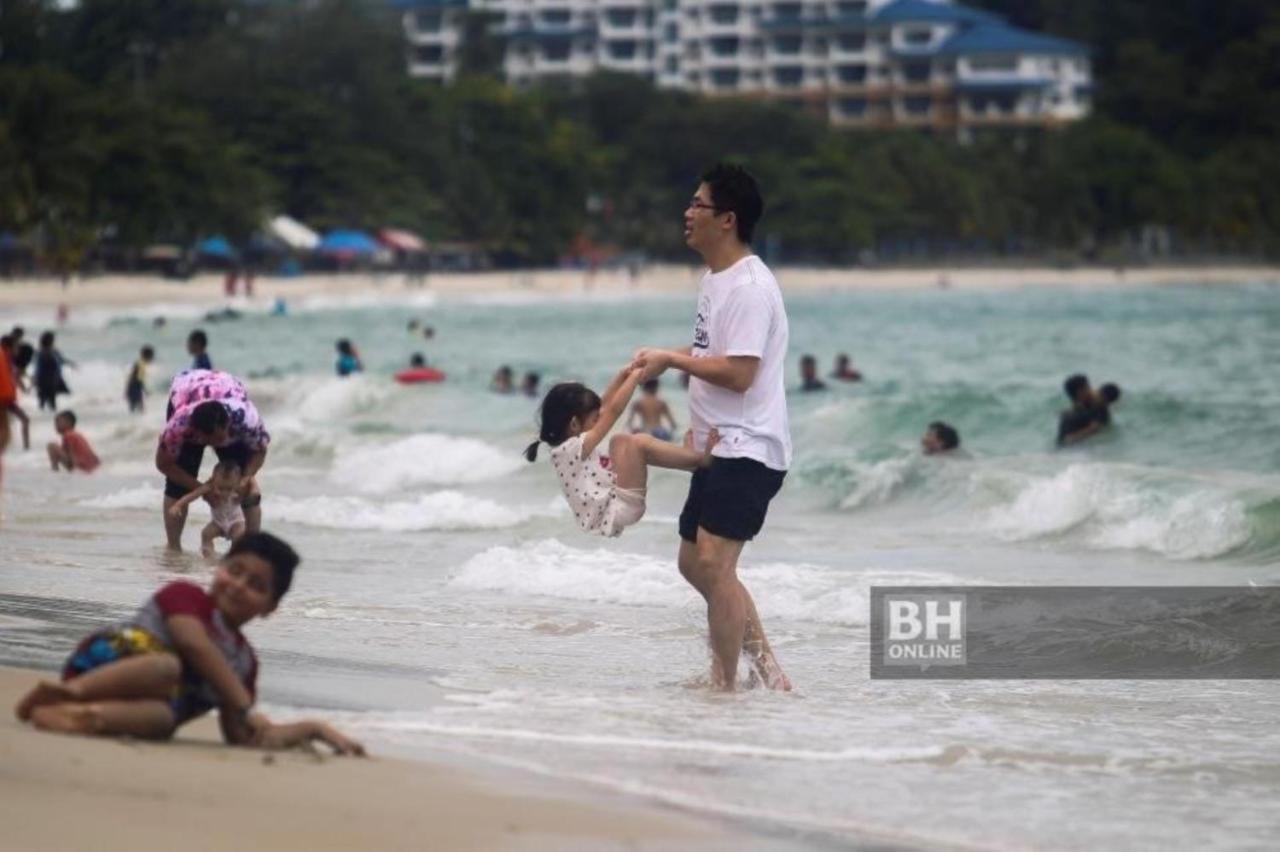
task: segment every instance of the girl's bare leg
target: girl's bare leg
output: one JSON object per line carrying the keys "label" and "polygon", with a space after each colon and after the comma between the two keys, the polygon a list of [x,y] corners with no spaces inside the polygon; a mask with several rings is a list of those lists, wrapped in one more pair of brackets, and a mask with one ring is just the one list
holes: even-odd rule
{"label": "girl's bare leg", "polygon": [[646,487],[648,466],[691,471],[707,464],[710,444],[706,453],[657,439],[647,434],[618,434],[610,439],[609,449],[616,473],[618,487],[641,490]]}
{"label": "girl's bare leg", "polygon": [[238,522],[233,524],[228,532],[228,537],[233,543],[246,533],[246,525],[242,522]]}

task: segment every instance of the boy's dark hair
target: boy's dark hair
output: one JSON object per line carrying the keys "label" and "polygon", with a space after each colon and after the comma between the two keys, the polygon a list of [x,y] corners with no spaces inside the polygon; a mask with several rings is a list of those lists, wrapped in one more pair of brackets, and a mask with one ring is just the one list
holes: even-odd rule
{"label": "boy's dark hair", "polygon": [[32,362],[35,352],[34,347],[29,343],[23,342],[16,348],[14,359],[14,363],[20,370],[24,370]]}
{"label": "boy's dark hair", "polygon": [[719,162],[701,176],[701,181],[708,186],[716,213],[734,212],[738,239],[745,244],[750,244],[756,225],[764,212],[764,204],[756,181],[743,167]]}
{"label": "boy's dark hair", "polygon": [[245,533],[231,545],[226,555],[230,557],[245,553],[255,555],[267,561],[272,566],[272,594],[274,601],[279,602],[290,588],[294,571],[300,562],[300,558],[294,549],[281,539],[267,532],[258,531]]}
{"label": "boy's dark hair", "polygon": [[220,402],[212,400],[200,404],[193,410],[190,419],[190,426],[202,434],[208,435],[227,425],[229,421],[227,410]]}
{"label": "boy's dark hair", "polygon": [[642,385],[643,390],[647,393],[654,394],[658,392],[660,381],[658,378],[653,378],[645,381]]}
{"label": "boy's dark hair", "polygon": [[1071,401],[1075,402],[1080,392],[1089,386],[1088,378],[1083,374],[1073,374],[1066,379],[1063,386],[1064,391]]}
{"label": "boy's dark hair", "polygon": [[200,329],[196,329],[189,334],[187,342],[189,346],[195,346],[201,349],[207,348],[208,340],[206,333]]}
{"label": "boy's dark hair", "polygon": [[412,367],[425,367],[426,361],[422,353],[414,353],[409,360]]}
{"label": "boy's dark hair", "polygon": [[1100,389],[1100,394],[1105,401],[1109,404],[1113,403],[1121,397],[1121,390],[1118,385],[1111,383],[1106,383]]}
{"label": "boy's dark hair", "polygon": [[941,421],[935,421],[928,426],[937,436],[942,445],[944,450],[949,450],[956,449],[960,444],[960,438],[957,431],[953,427],[946,423]]}
{"label": "boy's dark hair", "polygon": [[598,395],[581,383],[558,383],[550,389],[544,398],[539,411],[540,432],[539,439],[528,446],[524,454],[528,462],[535,462],[539,442],[545,442],[552,446],[558,446],[568,438],[567,430],[573,417],[582,418],[601,407],[602,401]]}
{"label": "boy's dark hair", "polygon": [[64,418],[69,422],[70,428],[75,429],[77,422],[77,418],[73,411],[68,409],[60,412],[57,414],[55,419]]}
{"label": "boy's dark hair", "polygon": [[816,368],[817,364],[816,359],[813,355],[806,354],[801,357],[800,361],[801,367],[807,366]]}
{"label": "boy's dark hair", "polygon": [[42,349],[51,347],[54,344],[55,336],[52,331],[47,331],[42,333],[39,339],[39,344]]}
{"label": "boy's dark hair", "polygon": [[339,353],[343,355],[352,355],[352,343],[347,339],[343,338],[338,340],[336,343],[336,348]]}
{"label": "boy's dark hair", "polygon": [[140,354],[143,360],[150,360],[154,358],[154,349],[149,345],[144,345],[141,349]]}

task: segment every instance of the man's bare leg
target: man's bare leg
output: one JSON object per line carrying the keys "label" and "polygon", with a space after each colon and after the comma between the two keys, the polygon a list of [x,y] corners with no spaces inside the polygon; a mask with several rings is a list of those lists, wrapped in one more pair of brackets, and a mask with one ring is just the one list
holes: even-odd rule
{"label": "man's bare leg", "polygon": [[[742,650],[748,655],[756,672],[768,688],[789,691],[792,685],[774,656],[766,637],[752,598],[740,580],[737,584],[742,594],[746,611],[746,622],[742,642]],[[710,599],[703,572],[699,570],[698,551],[695,544],[682,539],[678,553],[678,566],[682,575],[710,604]],[[719,683],[724,681],[717,656],[712,677]],[[704,534],[710,535],[700,528],[698,534],[700,542]],[[736,560],[735,556],[734,576],[736,580]]]}
{"label": "man's bare leg", "polygon": [[260,502],[252,507],[243,509],[245,517],[245,532],[256,532],[261,530],[262,512]]}
{"label": "man's bare leg", "polygon": [[28,720],[37,708],[56,704],[89,702],[101,699],[121,699],[130,700],[167,697],[180,680],[181,664],[175,655],[168,653],[149,653],[126,658],[90,671],[68,681],[43,681],[27,693],[14,710],[19,719]]}
{"label": "man's bare leg", "polygon": [[188,507],[183,506],[177,518],[170,514],[171,507],[176,503],[178,499],[166,495],[163,500],[162,509],[162,515],[164,522],[168,548],[173,551],[182,551],[181,538],[187,519]]}

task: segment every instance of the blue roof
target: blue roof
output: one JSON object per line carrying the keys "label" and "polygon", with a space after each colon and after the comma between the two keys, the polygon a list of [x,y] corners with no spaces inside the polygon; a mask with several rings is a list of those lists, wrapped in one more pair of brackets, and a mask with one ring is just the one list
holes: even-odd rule
{"label": "blue roof", "polygon": [[993,23],[1003,23],[1004,19],[998,15],[948,3],[932,2],[928,0],[895,0],[874,13],[871,19],[877,23],[920,22],[934,22],[968,24]]}
{"label": "blue roof", "polygon": [[1056,37],[1043,35],[1004,24],[984,24],[961,31],[952,37],[939,48],[939,54],[1018,53],[1038,54],[1088,54],[1090,49],[1082,43]]}

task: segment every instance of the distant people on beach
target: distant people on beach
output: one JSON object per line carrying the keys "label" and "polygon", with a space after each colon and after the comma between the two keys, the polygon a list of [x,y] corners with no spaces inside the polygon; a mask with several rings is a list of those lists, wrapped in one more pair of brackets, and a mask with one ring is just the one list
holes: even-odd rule
{"label": "distant people on beach", "polygon": [[495,371],[490,383],[490,390],[497,393],[504,394],[510,394],[514,392],[514,374],[512,368],[507,365],[502,365]]}
{"label": "distant people on beach", "polygon": [[290,587],[300,558],[288,544],[266,532],[241,536],[218,565],[208,590],[184,580],[167,583],[127,620],[84,637],[67,659],[59,680],[44,680],[29,691],[14,709],[18,718],[43,730],[66,734],[132,737],[151,740],[169,740],[178,728],[216,708],[224,741],[233,745],[281,749],[321,742],[340,755],[364,755],[363,747],[325,723],[311,720],[279,725],[253,710],[258,690],[258,656],[242,630],[249,622],[273,613]]}
{"label": "distant people on beach", "polygon": [[166,477],[162,515],[169,549],[181,551],[181,537],[186,520],[186,510],[172,516],[169,511],[178,500],[203,484],[198,478],[206,445],[213,447],[219,461],[236,463],[241,472],[240,492],[247,531],[256,532],[261,526],[261,495],[254,485],[254,479],[265,462],[270,437],[242,382],[228,373],[210,370],[187,370],[175,377],[170,388],[166,424],[161,434],[155,456],[156,469]]}
{"label": "distant people on beach", "polygon": [[668,403],[658,395],[660,380],[655,378],[642,382],[642,396],[633,402],[628,416],[627,429],[633,433],[644,433],[663,441],[672,441],[677,425]]}
{"label": "distant people on beach", "polygon": [[133,364],[126,380],[125,397],[131,412],[142,412],[144,408],[144,398],[147,393],[146,382],[147,368],[154,360],[154,350],[149,344],[141,347],[138,359]]}
{"label": "distant people on beach", "polygon": [[936,421],[929,424],[921,440],[922,451],[926,455],[938,455],[954,451],[960,447],[960,436],[956,429],[943,421]]}
{"label": "distant people on beach", "polygon": [[344,338],[338,340],[335,345],[338,356],[335,365],[335,370],[338,376],[343,377],[363,371],[363,366],[358,354],[350,340]]}
{"label": "distant people on beach", "polygon": [[54,472],[65,470],[69,472],[78,470],[89,474],[99,467],[100,461],[87,440],[77,429],[77,417],[71,410],[64,410],[55,416],[55,429],[60,437],[60,441],[47,443],[47,451],[51,467]]}
{"label": "distant people on beach", "polygon": [[429,325],[423,325],[418,319],[414,318],[409,320],[407,324],[407,332],[412,335],[417,336],[419,335],[427,340],[433,339],[435,335],[435,328]]}
{"label": "distant people on beach", "polygon": [[1096,390],[1092,389],[1086,376],[1077,374],[1068,378],[1064,384],[1064,390],[1072,402],[1072,406],[1060,414],[1057,441],[1058,446],[1068,446],[1080,443],[1109,426],[1111,422],[1110,407],[1118,401],[1121,395],[1120,386],[1109,382]]}
{"label": "distant people on beach", "polygon": [[647,469],[651,466],[690,471],[709,465],[714,439],[700,452],[643,434],[617,434],[609,439],[609,433],[627,406],[644,372],[629,364],[617,373],[601,397],[580,383],[563,383],[553,386],[539,406],[540,437],[526,448],[527,461],[535,462],[540,442],[550,445],[550,460],[577,522],[582,530],[613,538],[642,518],[646,508]]}
{"label": "distant people on beach", "polygon": [[[0,487],[3,483],[3,457],[10,443],[11,435],[9,418],[10,413],[17,404],[17,385],[14,372],[9,357],[10,346],[0,346]],[[12,341],[7,335],[5,341]]]}
{"label": "distant people on beach", "polygon": [[208,501],[211,511],[211,520],[201,531],[201,552],[207,558],[215,555],[214,541],[221,537],[234,542],[245,534],[245,516],[241,504],[245,497],[257,493],[256,481],[249,479],[248,493],[242,493],[242,471],[236,463],[229,461],[220,461],[215,465],[209,480],[176,501],[168,510],[171,517],[177,518],[185,514],[190,503],[202,498]]}
{"label": "distant people on beach", "polygon": [[207,352],[208,340],[206,333],[200,329],[195,329],[189,335],[187,341],[187,351],[193,358],[191,369],[198,370],[214,370],[211,359]]}
{"label": "distant people on beach", "polygon": [[814,356],[806,354],[800,359],[801,384],[800,391],[805,392],[824,391],[828,389],[826,383],[820,380],[817,375],[817,362]]}
{"label": "distant people on beach", "polygon": [[[23,374],[24,370],[20,368],[17,361],[18,355],[14,345],[12,335],[0,336],[0,353],[3,353],[3,362],[0,366],[0,419],[4,420],[6,441],[8,437],[9,415],[17,418],[21,425],[21,433],[24,450],[30,450],[30,418],[18,401],[19,394],[29,390]],[[27,351],[32,347],[25,344]]]}
{"label": "distant people on beach", "polygon": [[523,378],[521,389],[523,394],[528,397],[535,398],[539,395],[540,374],[534,371],[528,371]]}
{"label": "distant people on beach", "polygon": [[42,410],[46,408],[53,411],[57,411],[57,397],[62,394],[69,394],[70,390],[65,381],[63,374],[63,366],[76,367],[75,363],[61,354],[55,346],[55,336],[53,332],[47,331],[40,336],[39,348],[35,358],[35,374],[34,379],[38,400],[38,407]]}
{"label": "distant people on beach", "polygon": [[847,382],[854,382],[861,381],[863,377],[860,371],[852,367],[850,356],[844,353],[840,353],[836,357],[833,371],[830,377],[835,380]]}

